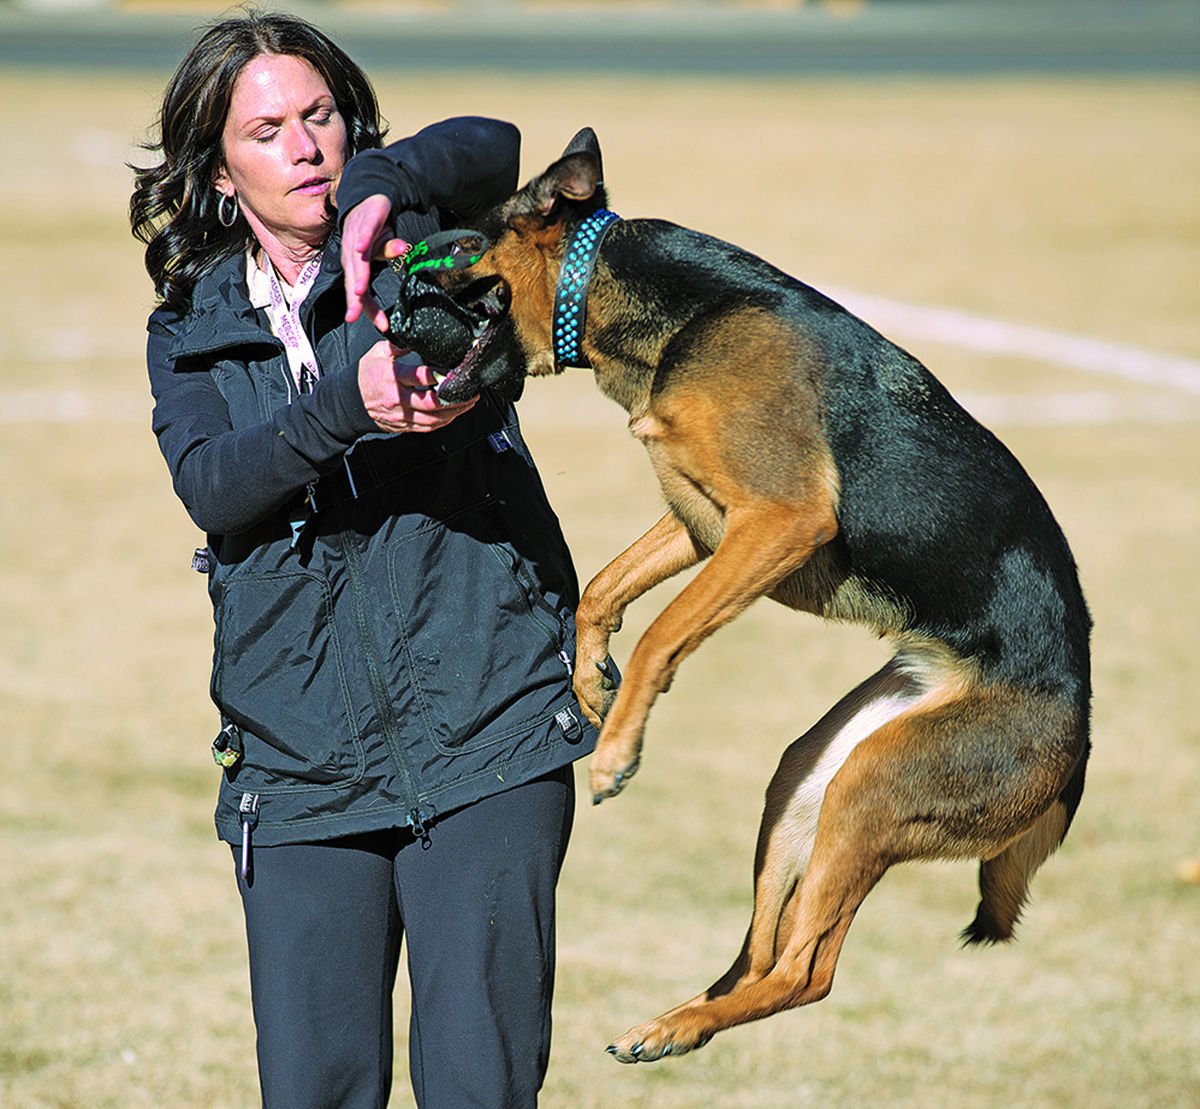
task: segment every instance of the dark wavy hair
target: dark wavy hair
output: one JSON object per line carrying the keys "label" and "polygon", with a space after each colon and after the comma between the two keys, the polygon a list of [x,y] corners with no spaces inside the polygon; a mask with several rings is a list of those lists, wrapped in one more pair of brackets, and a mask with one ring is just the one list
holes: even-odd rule
{"label": "dark wavy hair", "polygon": [[161,153],[161,161],[149,169],[133,166],[135,185],[128,209],[133,236],[146,244],[145,264],[158,296],[169,306],[187,308],[197,280],[224,259],[245,249],[252,236],[244,219],[227,229],[217,219],[218,196],[213,179],[224,158],[222,137],[236,79],[247,64],[262,54],[291,55],[306,59],[327,83],[346,125],[350,156],[381,144],[386,129],[371,82],[342,49],[313,25],[290,14],[250,12],[211,25],[186,55],[166,87],[157,122],[158,140],[141,144],[144,150]]}

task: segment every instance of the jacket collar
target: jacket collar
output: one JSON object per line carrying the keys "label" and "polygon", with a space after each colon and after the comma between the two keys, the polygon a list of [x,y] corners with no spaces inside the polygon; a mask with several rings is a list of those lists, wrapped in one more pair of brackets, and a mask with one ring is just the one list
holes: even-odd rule
{"label": "jacket collar", "polygon": [[169,351],[171,358],[193,356],[250,343],[259,344],[272,341],[272,336],[260,321],[250,301],[246,286],[244,256],[240,253],[224,260],[198,280],[192,291],[191,305],[181,324]]}
{"label": "jacket collar", "polygon": [[[197,282],[193,290],[191,305],[168,352],[173,359],[212,353],[240,346],[266,344],[276,347],[280,344],[253,305],[247,288],[245,256],[241,252],[221,261]],[[323,252],[321,269],[312,291],[301,306],[301,324],[306,326],[318,300],[341,285],[340,236],[336,231],[328,241]],[[372,281],[372,290],[382,304],[394,303],[398,292],[399,279],[390,266],[384,266]]]}

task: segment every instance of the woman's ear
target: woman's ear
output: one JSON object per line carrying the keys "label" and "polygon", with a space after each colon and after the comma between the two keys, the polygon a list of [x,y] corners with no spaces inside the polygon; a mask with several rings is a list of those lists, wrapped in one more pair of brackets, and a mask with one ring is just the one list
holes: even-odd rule
{"label": "woman's ear", "polygon": [[223,196],[232,197],[237,192],[230,178],[223,162],[217,166],[212,175],[212,184]]}

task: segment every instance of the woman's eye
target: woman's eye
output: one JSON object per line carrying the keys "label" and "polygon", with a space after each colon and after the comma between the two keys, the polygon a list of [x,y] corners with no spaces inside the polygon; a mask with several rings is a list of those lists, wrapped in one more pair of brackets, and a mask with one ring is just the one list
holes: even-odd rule
{"label": "woman's eye", "polygon": [[265,144],[271,142],[278,132],[274,128],[268,130],[255,133],[252,137],[255,142],[261,144]]}

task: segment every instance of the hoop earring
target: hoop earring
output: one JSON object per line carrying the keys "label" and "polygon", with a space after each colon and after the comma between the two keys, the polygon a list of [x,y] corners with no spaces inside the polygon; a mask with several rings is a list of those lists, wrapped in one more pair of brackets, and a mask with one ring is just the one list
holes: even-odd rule
{"label": "hoop earring", "polygon": [[[218,222],[225,228],[232,228],[237,220],[240,209],[236,194],[221,194],[218,204],[217,213]],[[231,207],[226,207],[228,201]]]}

